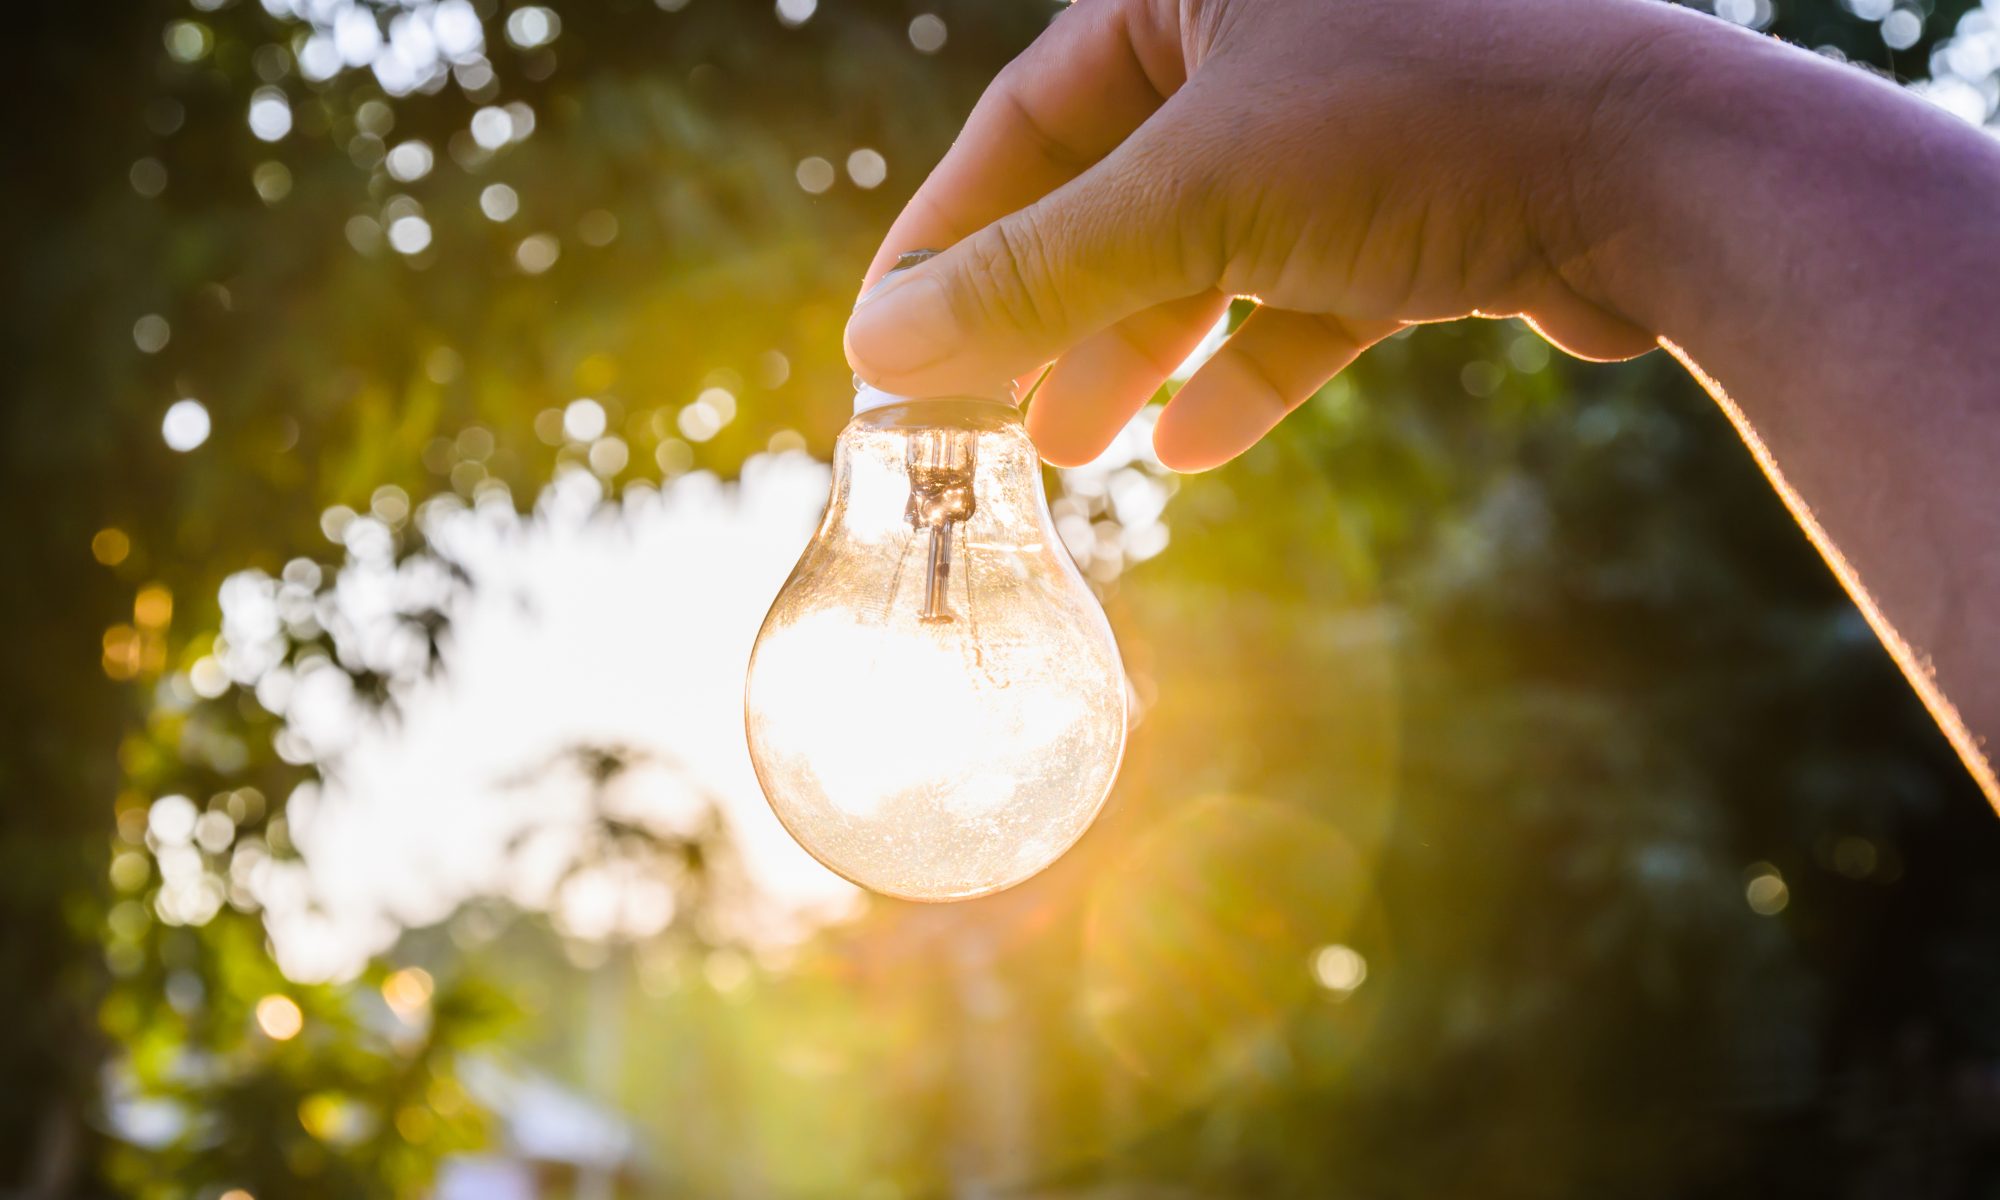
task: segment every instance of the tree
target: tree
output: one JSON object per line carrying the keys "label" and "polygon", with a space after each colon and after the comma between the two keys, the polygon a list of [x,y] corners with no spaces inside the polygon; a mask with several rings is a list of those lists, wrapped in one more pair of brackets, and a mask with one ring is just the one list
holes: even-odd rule
{"label": "tree", "polygon": [[[786,429],[824,449],[841,419],[838,331],[871,241],[992,73],[1049,15],[1040,5],[939,4],[934,27],[900,5],[579,4],[325,8],[199,2],[24,13],[18,66],[5,218],[13,394],[5,444],[13,548],[0,892],[6,973],[0,1177],[32,1194],[155,1193],[252,1178],[337,1196],[414,1190],[439,1152],[477,1135],[473,1114],[411,1151],[391,1132],[406,1089],[492,1030],[505,1005],[474,979],[436,993],[423,1042],[396,1046],[353,1014],[389,980],[388,963],[348,987],[298,988],[275,973],[252,904],[231,904],[229,867],[242,852],[284,857],[283,805],[311,768],[277,752],[282,721],[243,687],[218,686],[219,586],[245,568],[314,596],[331,585],[353,513],[385,529],[395,561],[448,568],[413,517],[426,496],[522,506],[556,469],[582,464],[615,489],[700,466],[727,473]],[[1385,347],[1240,467],[1186,485],[1171,508],[1178,549],[1117,581],[1110,600],[1151,656],[1161,698],[1109,832],[1050,886],[1082,909],[1081,863],[1106,861],[1200,782],[1170,750],[1219,725],[1241,746],[1201,765],[1210,785],[1262,791],[1380,853],[1381,911],[1454,916],[1402,934],[1412,1004],[1360,1077],[1333,1051],[1301,1080],[1230,1091],[1198,1118],[1234,1131],[1201,1141],[1166,1135],[1082,1169],[1093,1178],[1197,1178],[1221,1189],[1311,1191],[1367,1153],[1376,1191],[1423,1191],[1403,1173],[1440,1129],[1496,1120],[1478,1094],[1442,1100],[1407,1079],[1454,1077],[1512,1095],[1546,1062],[1565,1080],[1427,1180],[1448,1190],[1477,1162],[1501,1195],[1627,1177],[1635,1160],[1658,1164],[1663,1187],[1823,1190],[1845,1179],[1919,1195],[1971,1185],[1969,1152],[1903,1176],[1906,1146],[1871,1118],[1894,1104],[1928,1113],[1958,1148],[1978,1141],[1975,1116],[1932,1077],[1990,1053],[1983,946],[1992,831],[1901,685],[1703,401],[1664,365],[1554,366],[1508,326],[1426,331]],[[108,1146],[101,1120],[108,1060],[224,1132],[152,1150]],[[1882,65],[1920,60],[1970,5],[1939,5],[1916,45],[1892,55],[1876,26],[1828,3],[1784,3],[1775,31]],[[1400,754],[1388,761],[1320,740],[1361,715],[1324,669],[1396,684]],[[396,671],[303,618],[285,630],[284,662],[323,659],[384,701]],[[147,826],[170,794],[226,835],[178,840],[186,910],[160,906],[166,865]],[[669,418],[719,377],[745,402],[706,442],[683,437]],[[1754,861],[1766,908],[1788,899],[1784,932],[1711,885]],[[1081,950],[1055,938],[1002,958],[1037,987]],[[356,1094],[389,1116],[365,1136],[300,1138],[308,1110],[337,1132]],[[620,453],[561,431],[562,405],[595,399]],[[273,1039],[257,1005],[278,996],[325,1036]],[[1021,1034],[1084,1079],[1101,1068],[1033,1029]],[[1332,1044],[1347,1016],[1319,1014],[1283,1036]],[[1836,1139],[1834,1078],[1867,1133]],[[434,607],[398,614],[425,647],[441,633]],[[1718,1087],[1752,1116],[1691,1119]],[[1103,496],[1074,495],[1078,514],[1113,520]],[[938,1093],[887,1087],[884,1112]],[[1671,1029],[1619,1071],[1641,1029]],[[229,1066],[190,1084],[190,1052]],[[1224,643],[1190,643],[1194,627],[1243,630]]]}

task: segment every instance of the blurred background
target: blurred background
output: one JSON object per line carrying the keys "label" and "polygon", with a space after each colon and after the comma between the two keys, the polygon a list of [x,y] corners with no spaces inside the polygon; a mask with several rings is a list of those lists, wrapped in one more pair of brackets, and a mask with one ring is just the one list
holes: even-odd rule
{"label": "blurred background", "polygon": [[[741,674],[759,619],[814,525],[849,395],[838,335],[869,252],[995,71],[1055,15],[1043,0],[135,0],[10,9],[5,236],[4,729],[0,790],[0,1195],[43,1198],[528,1197],[1947,1197],[2000,1195],[2000,826],[1710,402],[1662,355],[1613,368],[1567,362],[1513,322],[1430,327],[1381,345],[1248,456],[1214,474],[1178,480],[1150,459],[1147,414],[1097,463],[1047,478],[1060,533],[1112,614],[1138,701],[1124,775],[1099,826],[1044,877],[993,899],[929,909],[862,896],[806,859],[769,817],[741,742]],[[1714,0],[1715,13],[1889,74],[1972,123],[1991,122],[2000,96],[2000,8],[1952,0]]]}

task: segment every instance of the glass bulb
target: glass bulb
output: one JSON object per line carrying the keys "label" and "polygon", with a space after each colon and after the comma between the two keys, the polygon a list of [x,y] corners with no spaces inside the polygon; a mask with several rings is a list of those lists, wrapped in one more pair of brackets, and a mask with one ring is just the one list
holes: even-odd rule
{"label": "glass bulb", "polygon": [[758,779],[783,825],[819,861],[863,887],[907,899],[937,901],[968,898],[1009,887],[1044,869],[1080,837],[1102,806],[1120,763],[1126,730],[1126,679],[1108,622],[1054,532],[1042,489],[1038,457],[1012,405],[980,400],[921,400],[888,405],[857,415],[837,439],[830,501],[820,527],[767,615],[752,653],[746,688],[746,730]]}

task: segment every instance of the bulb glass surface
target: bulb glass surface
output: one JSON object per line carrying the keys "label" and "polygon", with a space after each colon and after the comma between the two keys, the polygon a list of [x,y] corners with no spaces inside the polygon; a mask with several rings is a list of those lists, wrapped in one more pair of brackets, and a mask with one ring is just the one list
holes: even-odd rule
{"label": "bulb glass surface", "polygon": [[782,823],[814,857],[857,884],[898,897],[934,901],[968,898],[1014,885],[1046,867],[1080,837],[1100,808],[1116,775],[1126,732],[1126,680],[1108,621],[1055,534],[1043,494],[1038,457],[1013,407],[988,401],[924,400],[857,415],[837,442],[831,496],[821,526],[771,608],[754,648],[746,686],[746,729],[757,776]]}

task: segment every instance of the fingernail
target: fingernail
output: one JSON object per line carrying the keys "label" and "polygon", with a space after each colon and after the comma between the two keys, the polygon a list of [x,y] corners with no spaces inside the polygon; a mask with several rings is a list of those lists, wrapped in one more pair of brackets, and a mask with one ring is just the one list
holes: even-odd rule
{"label": "fingernail", "polygon": [[910,279],[887,279],[862,297],[848,323],[846,341],[857,368],[874,377],[892,376],[914,371],[940,361],[958,350],[962,337],[941,283],[934,278],[923,276]]}
{"label": "fingernail", "polygon": [[902,272],[909,270],[926,262],[942,253],[938,250],[921,248],[899,254],[894,264],[858,297],[852,308],[857,309],[880,292]]}
{"label": "fingernail", "polygon": [[893,272],[884,275],[873,283],[857,297],[851,311],[859,311],[861,307],[879,295],[887,285],[895,279]]}

